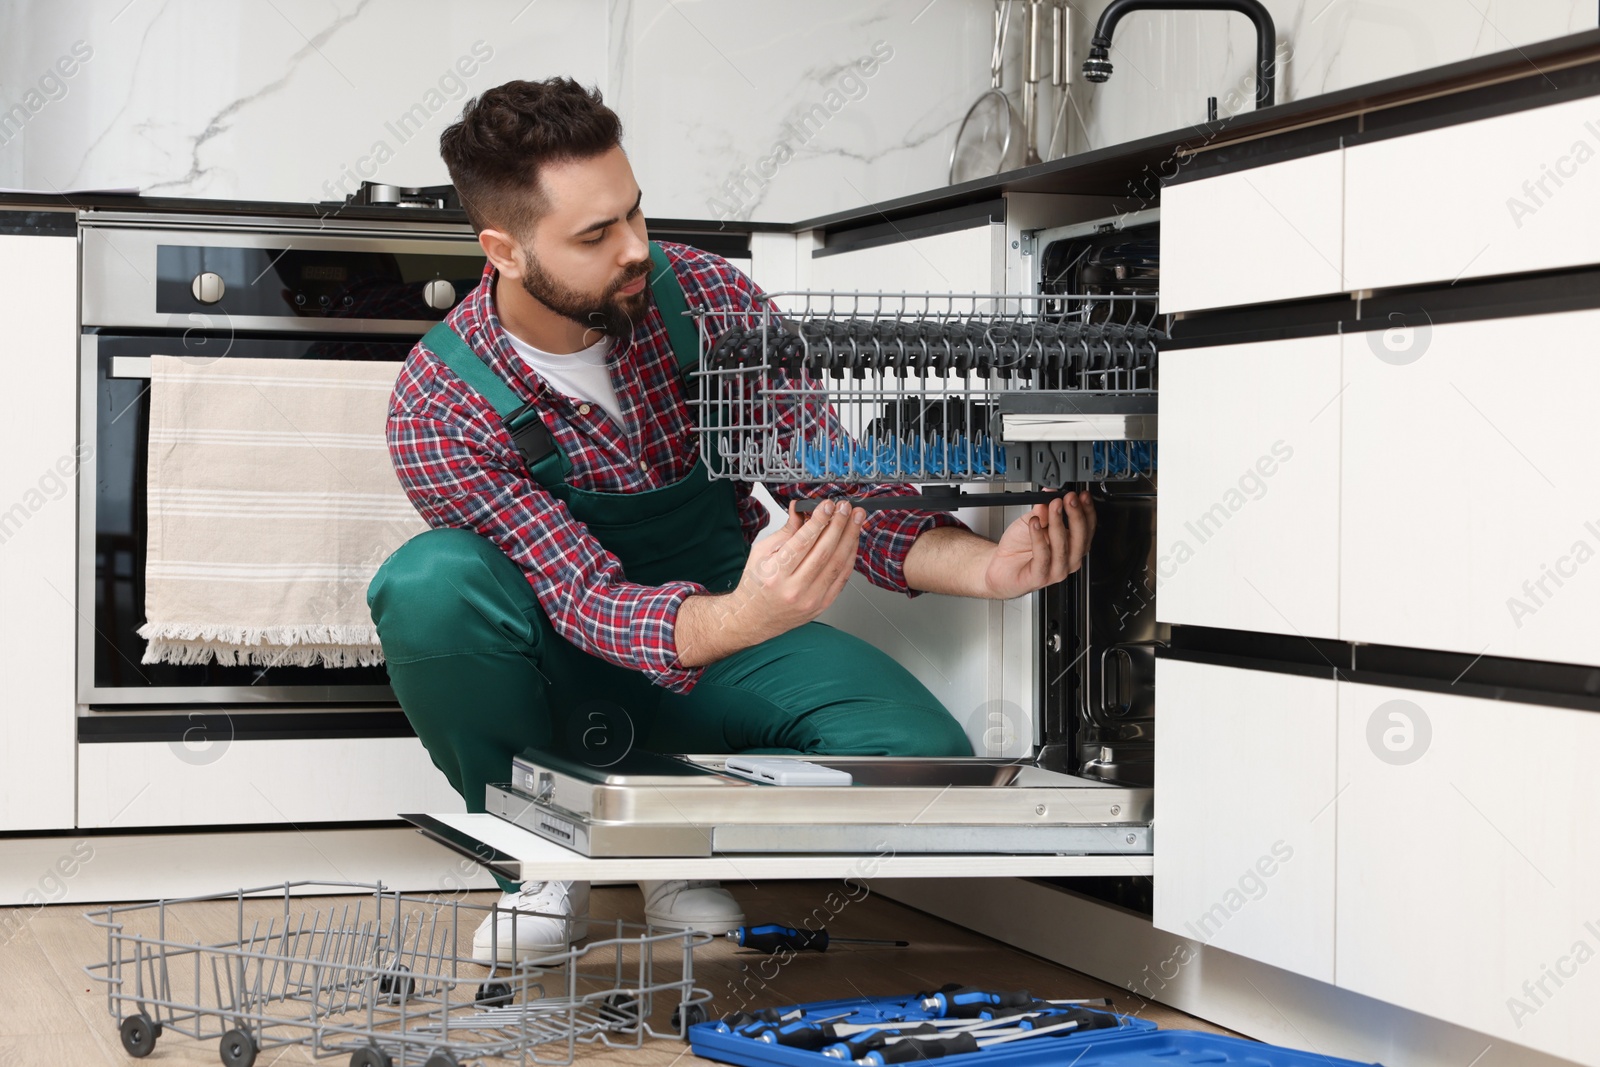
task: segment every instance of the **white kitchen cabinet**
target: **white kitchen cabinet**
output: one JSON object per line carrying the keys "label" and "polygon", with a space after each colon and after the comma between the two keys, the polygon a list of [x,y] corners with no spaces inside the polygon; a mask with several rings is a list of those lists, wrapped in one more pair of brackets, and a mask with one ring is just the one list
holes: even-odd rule
{"label": "white kitchen cabinet", "polygon": [[1600,263],[1600,137],[1600,97],[1589,97],[1351,147],[1345,150],[1345,289],[1375,289]]}
{"label": "white kitchen cabinet", "polygon": [[1591,1064],[1600,1062],[1600,1031],[1595,1027],[1594,1007],[1600,1000],[1600,782],[1593,771],[1600,758],[1600,714],[1358,684],[1339,685],[1339,758],[1337,932],[1337,985],[1546,1052]]}
{"label": "white kitchen cabinet", "polygon": [[1334,974],[1335,680],[1158,659],[1155,684],[1161,700],[1161,741],[1156,754],[1154,925],[1160,929],[1320,980],[1331,981]]}
{"label": "white kitchen cabinet", "polygon": [[74,236],[0,235],[0,288],[19,312],[10,317],[3,357],[15,391],[0,423],[0,663],[0,831],[63,829],[73,826],[74,807],[76,591],[75,510],[77,476],[93,478],[93,457],[77,452],[77,242]]}
{"label": "white kitchen cabinet", "polygon": [[299,740],[277,739],[218,741],[188,745],[181,741],[85,743],[78,748],[79,826],[122,830],[147,827],[350,822],[394,819],[398,813],[409,811],[462,812],[466,807],[415,737]]}
{"label": "white kitchen cabinet", "polygon": [[1342,250],[1343,176],[1341,154],[1338,150],[1174,185],[1162,190],[1160,311],[1170,313],[1325,295],[1343,291]]}
{"label": "white kitchen cabinet", "polygon": [[1340,342],[1332,336],[1169,351],[1162,354],[1156,573],[1158,618],[1164,622],[1323,637],[1335,636],[1338,617],[1338,573]]}
{"label": "white kitchen cabinet", "polygon": [[1591,448],[1594,397],[1600,396],[1600,368],[1591,351],[1600,309],[1434,326],[1386,341],[1382,332],[1344,336],[1343,449],[1340,638],[1458,652],[1600,665],[1600,473]]}
{"label": "white kitchen cabinet", "polygon": [[[803,240],[798,273],[801,287],[816,291],[942,293],[990,293],[1003,291],[1006,229],[1002,222],[984,222],[952,232],[917,237],[814,257]],[[876,305],[868,304],[861,311],[871,313]]]}

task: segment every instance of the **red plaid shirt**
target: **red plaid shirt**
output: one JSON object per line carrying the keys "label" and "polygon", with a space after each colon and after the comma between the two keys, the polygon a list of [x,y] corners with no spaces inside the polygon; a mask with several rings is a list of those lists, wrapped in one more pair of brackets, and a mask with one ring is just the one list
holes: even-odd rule
{"label": "red plaid shirt", "polygon": [[[532,480],[492,406],[419,341],[397,378],[387,421],[388,446],[399,480],[418,512],[432,527],[469,528],[490,540],[522,568],[557,633],[590,654],[647,675],[654,683],[681,694],[693,689],[703,669],[678,664],[674,630],[679,606],[688,596],[708,591],[691,580],[648,586],[628,582],[620,562],[560,502]],[[496,271],[487,264],[482,281],[446,319],[523,401],[534,400],[545,424],[572,464],[568,482],[575,488],[606,492],[640,491],[674,483],[693,469],[699,444],[660,313],[653,306],[630,338],[610,352],[619,404],[633,428],[631,438],[596,403],[580,414],[577,402],[552,388],[514,352],[493,304]],[[938,525],[964,525],[947,513],[897,510],[868,513],[855,568],[876,585],[916,596],[905,584],[903,561],[917,535]],[[754,310],[759,288],[721,257],[685,246],[664,243],[691,309]],[[739,519],[750,542],[772,517],[747,483],[735,482]],[[769,492],[786,507],[791,497],[821,497],[842,491],[837,484],[768,485]],[[903,484],[850,488],[858,496],[914,491]]]}

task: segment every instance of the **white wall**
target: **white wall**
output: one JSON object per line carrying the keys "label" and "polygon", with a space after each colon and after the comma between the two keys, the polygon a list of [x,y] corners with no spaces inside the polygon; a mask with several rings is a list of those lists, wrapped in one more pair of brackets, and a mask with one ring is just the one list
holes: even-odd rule
{"label": "white wall", "polygon": [[[135,186],[152,195],[311,201],[342,198],[343,169],[376,152],[388,160],[372,173],[393,184],[429,184],[448,180],[437,152],[437,135],[458,113],[466,95],[512,78],[566,72],[586,82],[604,81],[606,11],[582,0],[544,0],[518,16],[519,4],[481,0],[428,5],[414,0],[98,0],[69,4],[24,0],[1,10],[0,108],[21,100],[78,41],[92,54],[23,127],[21,135],[0,147],[0,184],[33,188]],[[421,105],[422,129],[398,125],[412,105]]]}
{"label": "white wall", "polygon": [[[734,216],[790,221],[942,185],[955,125],[987,78],[989,8],[976,0],[942,0],[931,5],[843,0],[798,3],[668,0],[462,0],[448,5],[405,0],[90,0],[71,4],[26,0],[0,6],[0,110],[23,103],[25,120],[0,127],[0,186],[65,189],[133,185],[152,195],[303,201],[343,198],[366,156],[365,177],[403,186],[447,181],[436,140],[469,95],[507,80],[566,74],[600,87],[625,121],[625,139],[654,217]],[[785,137],[794,156],[735,196],[722,187],[746,165],[753,176]],[[803,140],[784,126],[821,104]],[[416,104],[426,115],[420,132],[397,123]],[[854,65],[872,59],[870,78]],[[70,76],[52,69],[63,56]],[[471,75],[451,74],[458,60]]]}

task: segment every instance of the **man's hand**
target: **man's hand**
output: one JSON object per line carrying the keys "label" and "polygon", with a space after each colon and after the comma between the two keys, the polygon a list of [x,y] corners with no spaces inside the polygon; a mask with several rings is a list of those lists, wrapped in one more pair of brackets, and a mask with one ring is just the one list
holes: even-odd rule
{"label": "man's hand", "polygon": [[1067,494],[1046,504],[1039,504],[1007,527],[990,555],[983,573],[984,595],[996,599],[1011,599],[1059,582],[1080,568],[1094,534],[1096,519],[1093,501],[1087,491]]}
{"label": "man's hand", "polygon": [[854,568],[865,511],[842,502],[824,501],[807,518],[791,503],[786,525],[753,545],[739,584],[734,591],[722,596],[691,596],[681,604],[676,629],[678,660],[682,666],[702,666],[798,627],[822,614],[840,594]]}

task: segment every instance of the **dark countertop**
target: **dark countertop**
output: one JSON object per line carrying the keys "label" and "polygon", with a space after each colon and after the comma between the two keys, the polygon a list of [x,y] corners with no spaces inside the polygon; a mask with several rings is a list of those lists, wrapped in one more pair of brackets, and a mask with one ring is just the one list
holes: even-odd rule
{"label": "dark countertop", "polygon": [[[730,222],[684,219],[649,219],[653,230],[745,234],[754,232],[841,231],[992,201],[1009,192],[1095,195],[1123,199],[1128,209],[1155,203],[1162,185],[1241,165],[1254,165],[1351,144],[1600,92],[1600,29],[1596,29],[1320,95],[1087,152],[955,186],[943,187],[792,223]],[[298,202],[273,202],[95,194],[0,194],[0,210],[73,210],[327,218],[356,221],[424,221],[466,226],[465,212]]]}

